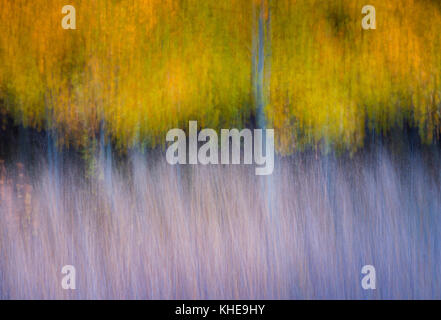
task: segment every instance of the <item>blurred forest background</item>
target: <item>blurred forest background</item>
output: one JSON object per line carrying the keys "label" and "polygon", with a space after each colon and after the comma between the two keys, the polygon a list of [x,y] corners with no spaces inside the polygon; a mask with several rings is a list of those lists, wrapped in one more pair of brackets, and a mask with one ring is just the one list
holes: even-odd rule
{"label": "blurred forest background", "polygon": [[[441,299],[441,150],[439,146],[441,129],[441,4],[439,0],[209,0],[0,0],[0,299],[349,299]],[[203,128],[275,128],[277,154],[273,176],[255,176],[253,166],[169,166],[163,157],[166,131],[175,127],[187,129],[189,120],[196,120]],[[372,264],[377,270],[377,290],[363,290],[360,284],[362,266]],[[77,290],[61,289],[62,265],[74,265],[77,271]],[[366,3],[376,7],[377,30],[363,30],[361,10]],[[76,30],[61,29],[62,7],[69,4],[76,8]]]}
{"label": "blurred forest background", "polygon": [[366,3],[360,0],[319,1],[315,0],[243,0],[207,1],[189,0],[74,1],[77,30],[65,30],[61,28],[63,1],[0,0],[0,115],[5,130],[7,119],[12,119],[17,125],[56,132],[58,145],[87,146],[101,133],[121,150],[137,145],[152,147],[165,144],[165,132],[174,127],[187,128],[188,120],[197,120],[200,127],[227,128],[259,125],[259,111],[265,116],[264,126],[276,128],[277,152],[289,154],[306,146],[335,147],[353,151],[362,146],[367,132],[388,133],[391,128],[407,126],[417,128],[423,141],[431,143],[440,135],[441,71],[441,2],[431,0],[371,0],[377,11],[377,29],[365,31],[361,26],[361,9]]}

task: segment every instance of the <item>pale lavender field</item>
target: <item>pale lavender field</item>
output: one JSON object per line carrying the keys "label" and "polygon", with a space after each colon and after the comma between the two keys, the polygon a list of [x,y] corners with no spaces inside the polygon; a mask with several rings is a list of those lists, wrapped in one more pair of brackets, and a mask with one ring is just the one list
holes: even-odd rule
{"label": "pale lavender field", "polygon": [[[288,158],[277,158],[273,176],[255,176],[253,166],[169,166],[161,152],[131,152],[126,161],[115,163],[112,156],[104,152],[98,155],[94,173],[87,178],[82,167],[61,154],[31,160],[34,168],[12,161],[0,162],[0,298],[5,299],[312,299],[402,299],[441,298],[441,165],[440,154],[435,147],[430,151],[407,149],[395,151],[390,147],[377,146],[352,156],[317,155],[312,152],[300,153]],[[361,288],[361,267],[368,264],[376,266],[377,290],[366,291]],[[77,290],[63,290],[61,286],[61,267],[68,264],[76,266]]]}

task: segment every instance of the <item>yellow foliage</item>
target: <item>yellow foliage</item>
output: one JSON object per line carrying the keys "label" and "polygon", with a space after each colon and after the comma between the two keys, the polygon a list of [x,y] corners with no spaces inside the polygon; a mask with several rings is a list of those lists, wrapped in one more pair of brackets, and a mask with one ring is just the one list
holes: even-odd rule
{"label": "yellow foliage", "polygon": [[367,125],[378,131],[386,132],[393,126],[402,125],[404,120],[418,126],[424,140],[431,141],[435,132],[439,133],[441,94],[441,44],[440,39],[441,24],[440,5],[435,1],[375,0],[368,2],[376,8],[377,30],[363,30],[361,23],[362,17],[361,10],[367,2],[359,0],[320,1],[316,0],[272,0],[272,23],[270,32],[272,56],[270,74],[270,101],[267,107],[267,114],[278,134],[277,144],[280,152],[289,153],[295,144],[302,146],[313,144],[334,145],[352,149],[362,145]]}
{"label": "yellow foliage", "polygon": [[424,140],[430,142],[439,134],[441,94],[441,5],[432,0],[371,0],[377,11],[377,29],[368,31],[361,28],[361,9],[366,3],[360,0],[321,1],[317,0],[157,0],[97,1],[79,0],[72,1],[77,13],[77,30],[64,30],[61,26],[61,9],[66,3],[60,0],[31,1],[25,0],[0,0],[0,114],[9,114],[19,123],[41,129],[55,129],[63,144],[84,145],[102,129],[121,149],[140,143],[153,147],[164,142],[165,133],[172,127],[186,128],[189,120],[197,120],[201,127],[221,128],[244,127],[254,113],[253,96],[253,39],[257,38],[256,13],[261,9],[266,25],[265,89],[267,122],[276,130],[277,150],[282,153],[291,153],[295,146],[318,145],[333,145],[353,150],[363,144],[366,127],[383,132],[406,121],[418,127]]}
{"label": "yellow foliage", "polygon": [[27,126],[56,129],[63,144],[73,142],[79,146],[99,132],[101,125],[121,148],[141,142],[154,146],[165,141],[165,132],[174,127],[185,126],[189,119],[198,120],[201,125],[217,128],[234,125],[239,126],[249,117],[250,103],[251,35],[251,3],[240,0],[215,1],[181,0],[166,0],[98,1],[78,0],[72,3],[76,9],[77,30],[65,30],[61,28],[62,8],[66,3],[59,0],[40,1],[12,0],[0,0],[0,90],[1,106],[18,121]]}

